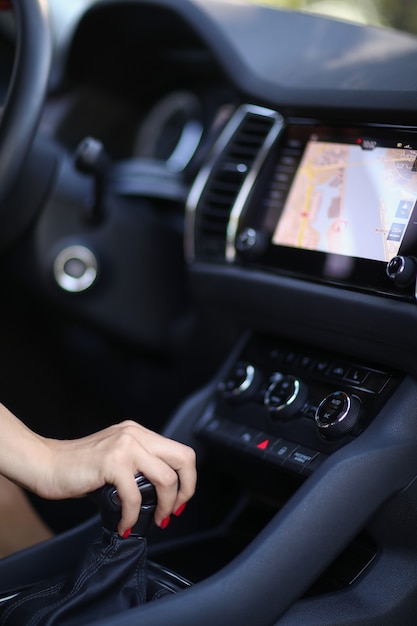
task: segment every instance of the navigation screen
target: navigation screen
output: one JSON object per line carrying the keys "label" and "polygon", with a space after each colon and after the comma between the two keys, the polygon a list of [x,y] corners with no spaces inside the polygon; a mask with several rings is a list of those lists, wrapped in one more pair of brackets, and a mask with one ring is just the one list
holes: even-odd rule
{"label": "navigation screen", "polygon": [[417,172],[416,167],[417,151],[406,147],[382,147],[371,141],[361,139],[355,144],[327,142],[311,138],[307,144],[272,239],[273,244],[387,262],[397,255],[417,200]]}

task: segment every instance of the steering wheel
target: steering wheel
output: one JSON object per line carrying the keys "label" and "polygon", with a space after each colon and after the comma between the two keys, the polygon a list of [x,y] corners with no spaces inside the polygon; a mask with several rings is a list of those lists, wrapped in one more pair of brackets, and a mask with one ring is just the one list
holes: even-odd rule
{"label": "steering wheel", "polygon": [[16,27],[16,47],[13,71],[5,105],[2,114],[0,128],[0,248],[4,247],[26,226],[28,218],[27,211],[11,212],[7,202],[13,189],[17,182],[24,163],[31,146],[38,124],[48,85],[49,73],[52,54],[52,41],[50,29],[47,0],[12,0],[11,6],[14,12]]}

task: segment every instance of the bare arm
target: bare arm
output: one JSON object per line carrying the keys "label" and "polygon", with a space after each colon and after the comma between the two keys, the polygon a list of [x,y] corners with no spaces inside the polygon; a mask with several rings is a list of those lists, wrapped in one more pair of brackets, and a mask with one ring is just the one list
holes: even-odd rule
{"label": "bare arm", "polygon": [[125,421],[83,438],[64,441],[42,437],[30,430],[5,407],[0,404],[0,425],[2,432],[2,449],[0,453],[0,473],[13,481],[45,498],[58,499],[83,496],[107,483],[113,484],[117,488],[122,504],[122,517],[118,529],[121,536],[134,525],[138,517],[140,505],[140,494],[134,480],[135,473],[142,472],[157,488],[158,504],[155,514],[155,522],[158,526],[173,513],[179,510],[194,494],[196,483],[195,453],[192,448],[162,436],[132,421]]}

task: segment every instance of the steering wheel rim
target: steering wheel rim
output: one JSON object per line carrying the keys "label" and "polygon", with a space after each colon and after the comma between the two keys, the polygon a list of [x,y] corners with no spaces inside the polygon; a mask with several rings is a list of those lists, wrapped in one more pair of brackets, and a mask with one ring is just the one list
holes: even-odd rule
{"label": "steering wheel rim", "polygon": [[52,55],[52,42],[47,4],[47,0],[12,0],[16,26],[16,46],[13,70],[0,125],[0,249],[14,233],[18,232],[26,225],[21,222],[27,220],[16,214],[10,215],[7,205],[8,198],[17,182],[37,129],[48,86],[49,74]]}

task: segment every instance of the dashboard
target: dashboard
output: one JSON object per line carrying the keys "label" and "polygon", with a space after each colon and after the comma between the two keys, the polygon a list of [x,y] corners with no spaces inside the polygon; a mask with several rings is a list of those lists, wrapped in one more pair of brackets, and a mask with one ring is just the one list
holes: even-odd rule
{"label": "dashboard", "polygon": [[[211,294],[210,306],[219,301],[244,325],[256,323],[263,330],[280,331],[283,325],[294,338],[304,338],[303,300],[314,301],[307,323],[331,350],[334,340],[329,334],[343,327],[355,356],[375,359],[389,366],[416,370],[408,350],[414,317],[415,187],[413,165],[415,153],[414,98],[411,69],[416,41],[408,35],[296,13],[223,2],[164,4],[103,2],[86,12],[68,44],[56,56],[53,75],[57,79],[47,100],[41,124],[44,133],[59,140],[65,150],[74,153],[84,137],[91,135],[101,141],[115,166],[111,185],[116,194],[134,201],[138,196],[161,200],[178,230],[185,197],[184,246],[191,297],[206,306],[205,292]],[[396,311],[402,329],[408,329],[406,343],[382,314],[383,308]],[[162,173],[138,182],[144,163],[163,164]],[[123,317],[108,321],[137,336],[133,321]],[[279,43],[274,54],[265,44],[272,29]],[[51,255],[60,235],[55,233],[41,256]],[[86,244],[91,235],[76,223],[72,227]],[[301,49],[288,33],[298,31],[306,45]],[[297,223],[295,204],[303,196],[304,210]],[[328,162],[328,179],[322,179],[320,158]],[[135,35],[127,36],[125,23],[135,24]],[[161,175],[171,183],[162,192]],[[290,291],[279,299],[279,311],[274,312],[276,297]],[[364,204],[376,207],[365,217]],[[262,29],[253,29],[253,20],[262,22]],[[327,40],[325,47],[317,46],[319,38]],[[124,308],[138,309],[131,300]],[[273,318],[282,319],[276,328]],[[90,47],[93,30],[95,47]]]}

